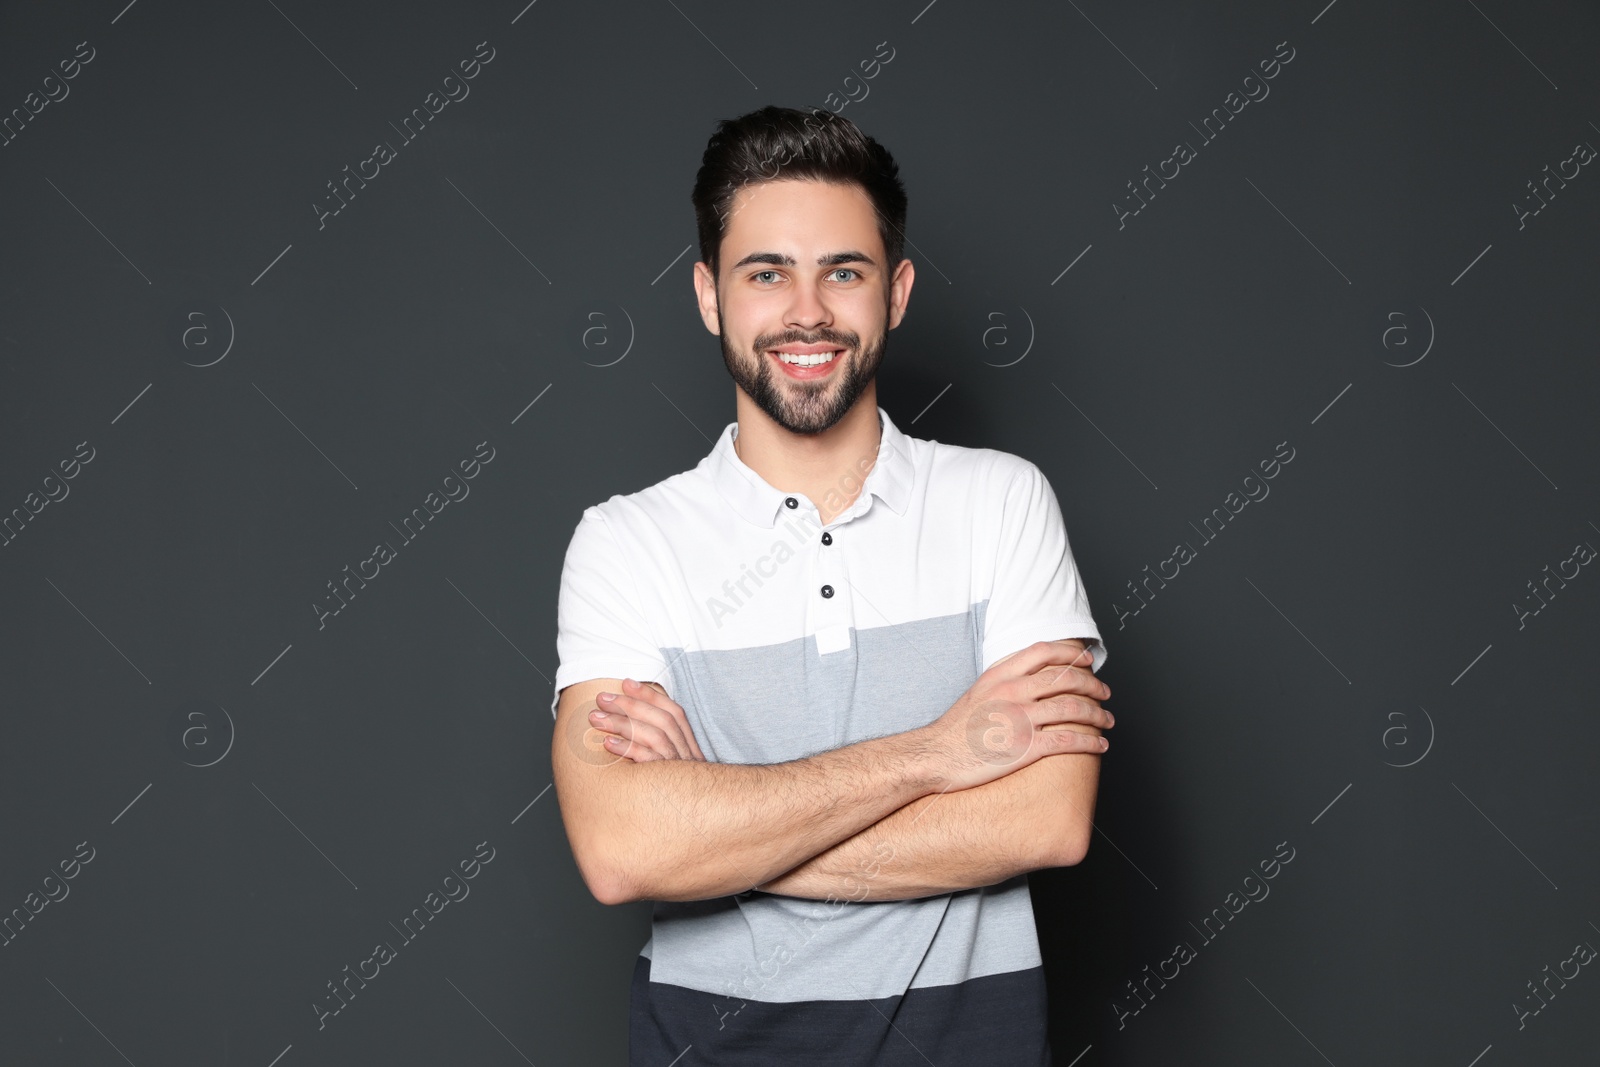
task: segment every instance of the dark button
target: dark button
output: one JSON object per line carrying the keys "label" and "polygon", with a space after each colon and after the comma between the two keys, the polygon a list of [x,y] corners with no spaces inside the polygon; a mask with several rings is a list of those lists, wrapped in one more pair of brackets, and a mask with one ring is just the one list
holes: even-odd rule
{"label": "dark button", "polygon": [[821,588],[821,595],[825,598],[831,598],[834,594],[833,586],[824,584]]}
{"label": "dark button", "polygon": [[798,501],[793,497],[788,497],[785,501],[786,506],[791,509],[795,509],[798,508]]}
{"label": "dark button", "polygon": [[822,532],[821,540],[824,545],[830,545],[834,542],[830,532]]}

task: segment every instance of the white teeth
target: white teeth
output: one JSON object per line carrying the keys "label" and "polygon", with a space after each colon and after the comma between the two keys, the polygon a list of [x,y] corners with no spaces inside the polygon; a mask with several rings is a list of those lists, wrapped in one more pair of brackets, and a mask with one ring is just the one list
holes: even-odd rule
{"label": "white teeth", "polygon": [[836,356],[837,352],[809,354],[796,354],[777,352],[776,354],[783,362],[800,366],[814,366],[829,362]]}

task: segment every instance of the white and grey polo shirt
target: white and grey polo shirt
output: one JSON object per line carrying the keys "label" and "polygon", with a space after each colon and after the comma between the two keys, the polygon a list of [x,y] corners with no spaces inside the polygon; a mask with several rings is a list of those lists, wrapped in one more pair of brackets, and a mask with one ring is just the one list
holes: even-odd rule
{"label": "white and grey polo shirt", "polygon": [[[941,716],[990,665],[1038,640],[1086,638],[1098,672],[1108,654],[1092,616],[1052,488],[1035,464],[1009,453],[905,436],[880,407],[881,447],[856,501],[824,527],[806,496],[773,487],[742,462],[732,448],[738,423],[728,423],[713,449],[695,468],[586,509],[569,543],[560,585],[554,717],[561,688],[599,677],[657,681],[682,708],[707,761],[750,764],[782,762],[926,725]],[[715,900],[655,903],[652,933],[637,962],[631,1016],[631,1062],[667,1064],[693,1044],[681,1067],[694,1063],[833,1064],[879,1063],[1048,1064],[1043,973],[1025,874],[996,885],[906,901],[818,901],[753,891]]]}

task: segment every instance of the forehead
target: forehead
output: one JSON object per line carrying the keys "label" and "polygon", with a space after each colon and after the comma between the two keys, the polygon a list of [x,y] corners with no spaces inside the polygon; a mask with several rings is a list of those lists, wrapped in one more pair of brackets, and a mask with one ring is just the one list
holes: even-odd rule
{"label": "forehead", "polygon": [[785,179],[746,186],[737,191],[730,205],[728,225],[723,239],[722,254],[725,261],[734,261],[753,251],[783,251],[782,244],[803,246],[806,250],[829,251],[846,248],[881,249],[876,216],[870,197],[859,185],[808,180]]}

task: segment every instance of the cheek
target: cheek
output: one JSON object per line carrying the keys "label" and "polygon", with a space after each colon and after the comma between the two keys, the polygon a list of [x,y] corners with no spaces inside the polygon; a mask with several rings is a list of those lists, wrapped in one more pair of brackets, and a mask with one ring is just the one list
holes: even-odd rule
{"label": "cheek", "polygon": [[737,350],[748,351],[751,343],[761,331],[763,316],[752,300],[734,301],[723,300],[719,313],[723,334]]}
{"label": "cheek", "polygon": [[863,339],[883,333],[888,327],[890,308],[882,293],[877,291],[870,292],[862,291],[857,299],[852,300],[847,312],[854,329]]}

